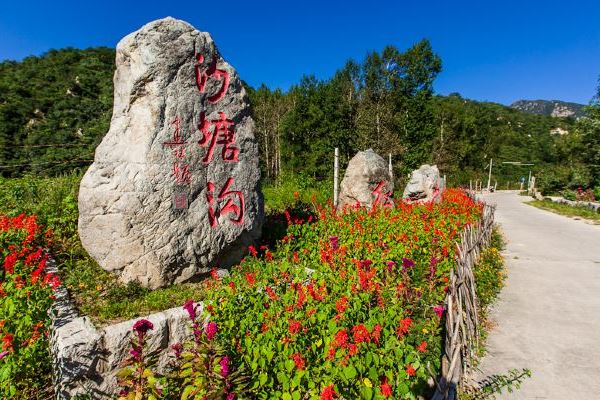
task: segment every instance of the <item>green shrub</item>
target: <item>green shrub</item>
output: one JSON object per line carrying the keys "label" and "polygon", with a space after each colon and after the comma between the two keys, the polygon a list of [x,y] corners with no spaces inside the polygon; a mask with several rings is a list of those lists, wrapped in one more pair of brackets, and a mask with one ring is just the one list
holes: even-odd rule
{"label": "green shrub", "polygon": [[485,308],[494,302],[503,286],[504,277],[505,273],[504,268],[504,262],[497,246],[492,246],[483,250],[480,257],[474,269],[474,273],[476,284],[476,291],[479,301],[480,307]]}
{"label": "green shrub", "polygon": [[573,201],[577,200],[577,196],[575,191],[571,190],[564,190],[559,194],[563,195],[561,196],[567,200],[569,200]]}

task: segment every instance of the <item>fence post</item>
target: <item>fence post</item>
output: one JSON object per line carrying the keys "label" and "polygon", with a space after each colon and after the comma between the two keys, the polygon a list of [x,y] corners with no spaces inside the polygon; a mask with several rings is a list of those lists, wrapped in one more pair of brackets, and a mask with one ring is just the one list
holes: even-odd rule
{"label": "fence post", "polygon": [[334,175],[333,202],[335,207],[337,207],[338,203],[338,190],[339,168],[339,148],[336,147],[334,153]]}

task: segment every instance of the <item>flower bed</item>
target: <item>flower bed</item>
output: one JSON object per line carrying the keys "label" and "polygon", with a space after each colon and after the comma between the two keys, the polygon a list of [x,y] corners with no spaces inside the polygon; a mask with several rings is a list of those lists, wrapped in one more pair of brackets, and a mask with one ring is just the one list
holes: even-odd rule
{"label": "flower bed", "polygon": [[[460,230],[480,217],[482,206],[457,190],[447,190],[441,204],[410,205],[399,202],[394,209],[379,208],[374,211],[356,210],[341,213],[321,208],[317,222],[294,220],[276,251],[250,248],[251,255],[227,277],[219,278],[216,274],[209,284],[204,306],[211,318],[210,332],[195,332],[195,342],[178,348],[180,386],[185,398],[327,399],[342,398],[414,398],[432,393],[432,379],[440,370],[444,306],[449,274],[454,265],[454,253]],[[190,317],[198,318],[190,308]]]}
{"label": "flower bed", "polygon": [[53,289],[59,285],[58,276],[46,272],[45,268],[48,257],[44,250],[47,235],[37,223],[35,216],[21,216],[15,217],[0,216],[0,255],[4,265],[0,273],[0,336],[2,340],[0,355],[0,397],[5,398],[16,396],[23,398],[43,397],[42,392],[51,390],[49,379],[50,365],[48,348],[47,331],[49,320],[47,312],[53,301]]}

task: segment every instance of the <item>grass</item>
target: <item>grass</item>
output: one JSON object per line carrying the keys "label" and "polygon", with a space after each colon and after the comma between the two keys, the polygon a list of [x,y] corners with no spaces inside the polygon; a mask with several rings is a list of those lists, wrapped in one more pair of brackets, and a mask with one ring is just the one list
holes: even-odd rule
{"label": "grass", "polygon": [[551,200],[534,200],[536,201],[527,202],[526,204],[545,210],[553,212],[557,214],[564,215],[570,217],[577,217],[593,221],[600,224],[600,213],[595,212],[592,210],[582,206],[574,206],[552,202]]}
{"label": "grass", "polygon": [[[13,179],[0,178],[0,214],[14,216],[21,214],[36,214],[40,223],[53,230],[51,251],[59,266],[62,280],[82,314],[88,315],[99,326],[148,314],[181,305],[188,299],[203,300],[203,284],[191,283],[180,284],[152,291],[135,284],[122,285],[111,274],[105,271],[90,257],[82,246],[77,233],[77,223],[78,215],[77,198],[81,172],[67,175],[51,178],[42,178],[31,176]],[[311,202],[326,202],[329,192],[329,184],[299,177],[282,179],[282,184],[264,186],[266,217],[265,225],[272,227],[264,235],[262,243],[273,244],[280,234],[285,234],[285,219],[282,214],[284,209],[292,208],[309,210]]]}

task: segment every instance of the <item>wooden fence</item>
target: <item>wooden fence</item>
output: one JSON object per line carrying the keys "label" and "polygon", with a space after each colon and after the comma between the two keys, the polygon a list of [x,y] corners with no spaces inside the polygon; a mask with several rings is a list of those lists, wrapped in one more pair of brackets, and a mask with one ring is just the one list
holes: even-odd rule
{"label": "wooden fence", "polygon": [[485,204],[482,216],[476,226],[469,225],[462,231],[460,242],[457,246],[456,267],[451,273],[449,289],[446,299],[446,333],[444,351],[442,362],[442,375],[437,385],[437,389],[432,400],[457,399],[457,388],[466,372],[471,366],[478,345],[479,335],[478,306],[473,269],[482,249],[490,244],[494,221],[495,206]]}

